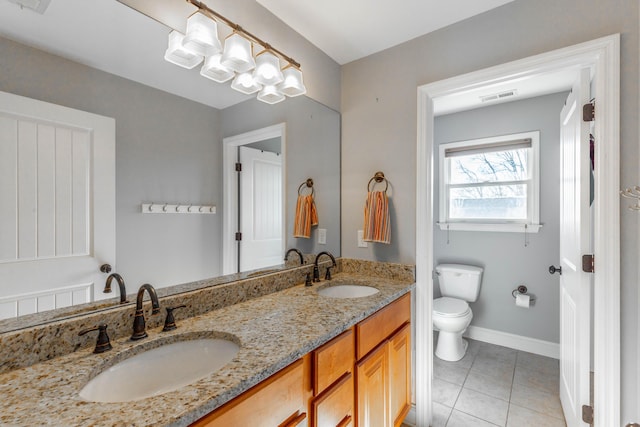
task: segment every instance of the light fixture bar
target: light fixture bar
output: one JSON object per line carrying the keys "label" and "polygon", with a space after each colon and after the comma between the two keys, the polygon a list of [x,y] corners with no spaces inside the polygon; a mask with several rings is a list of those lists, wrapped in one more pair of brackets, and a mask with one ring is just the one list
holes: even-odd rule
{"label": "light fixture bar", "polygon": [[202,12],[208,15],[213,19],[217,19],[223,22],[236,32],[240,33],[253,42],[262,46],[266,50],[270,51],[276,54],[293,66],[300,69],[300,64],[293,59],[251,33],[245,30],[239,25],[213,10],[201,1],[195,0],[185,0],[189,3],[195,6]]}

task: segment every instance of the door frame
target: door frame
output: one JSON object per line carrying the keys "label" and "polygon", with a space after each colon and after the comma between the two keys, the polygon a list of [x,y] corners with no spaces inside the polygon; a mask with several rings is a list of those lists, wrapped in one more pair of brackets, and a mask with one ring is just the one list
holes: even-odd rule
{"label": "door frame", "polygon": [[594,218],[594,244],[595,262],[594,285],[594,386],[595,427],[620,426],[620,210],[619,192],[620,51],[620,34],[609,36],[424,85],[418,87],[417,124],[416,257],[416,360],[423,363],[416,363],[416,418],[418,427],[430,425],[432,414],[431,406],[433,367],[432,303],[433,297],[433,179],[434,145],[433,126],[434,120],[433,99],[494,83],[570,67],[591,67],[595,73],[593,81],[598,105],[598,114],[594,131],[595,140],[599,142],[595,147],[595,174],[598,178],[595,183]]}
{"label": "door frame", "polygon": [[284,247],[286,243],[286,136],[286,124],[285,122],[233,136],[223,138],[223,239],[222,252],[223,256],[222,269],[222,275],[237,273],[237,266],[238,248],[235,238],[235,234],[238,230],[238,205],[237,201],[238,185],[235,164],[237,160],[237,147],[273,138],[280,137],[281,141],[282,171],[282,230],[283,258],[284,256]]}

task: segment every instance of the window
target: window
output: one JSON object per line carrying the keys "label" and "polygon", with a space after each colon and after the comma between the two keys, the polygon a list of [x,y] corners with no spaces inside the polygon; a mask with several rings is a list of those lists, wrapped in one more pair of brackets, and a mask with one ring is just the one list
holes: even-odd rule
{"label": "window", "polygon": [[440,228],[447,230],[470,230],[526,232],[537,232],[540,227],[539,220],[539,131],[444,144],[440,144]]}

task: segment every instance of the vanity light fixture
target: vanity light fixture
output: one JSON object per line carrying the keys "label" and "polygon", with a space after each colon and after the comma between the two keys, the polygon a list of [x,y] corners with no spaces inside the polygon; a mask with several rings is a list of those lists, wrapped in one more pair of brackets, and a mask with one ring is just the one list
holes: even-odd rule
{"label": "vanity light fixture", "polygon": [[[231,88],[246,94],[258,93],[257,100],[271,104],[283,101],[285,96],[292,97],[307,93],[299,63],[210,8],[199,0],[186,0],[199,9],[188,18],[186,34],[182,34],[174,30],[169,35],[169,45],[165,53],[165,60],[185,68],[193,68],[205,60],[199,74],[222,84],[232,79]],[[217,28],[218,23],[222,23],[231,28],[232,33],[224,42],[224,49],[218,37]],[[253,51],[254,44],[263,48],[254,58]],[[281,60],[286,64],[281,67]]]}
{"label": "vanity light fixture", "polygon": [[191,69],[201,63],[203,59],[202,57],[183,47],[183,43],[184,35],[179,32],[174,30],[169,33],[168,40],[168,47],[165,53],[164,59],[167,61],[184,68]]}
{"label": "vanity light fixture", "polygon": [[237,73],[243,73],[251,70],[255,68],[256,63],[252,53],[252,45],[250,41],[234,31],[225,41],[225,45],[221,60],[221,63]]}

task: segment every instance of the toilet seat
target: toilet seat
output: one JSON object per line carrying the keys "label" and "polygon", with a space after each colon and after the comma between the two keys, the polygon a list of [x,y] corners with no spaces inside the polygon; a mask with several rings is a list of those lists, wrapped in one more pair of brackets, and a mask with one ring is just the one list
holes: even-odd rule
{"label": "toilet seat", "polygon": [[439,316],[448,318],[457,317],[463,317],[469,314],[471,310],[467,302],[463,300],[455,298],[447,297],[442,297],[434,300],[433,303],[433,314]]}

